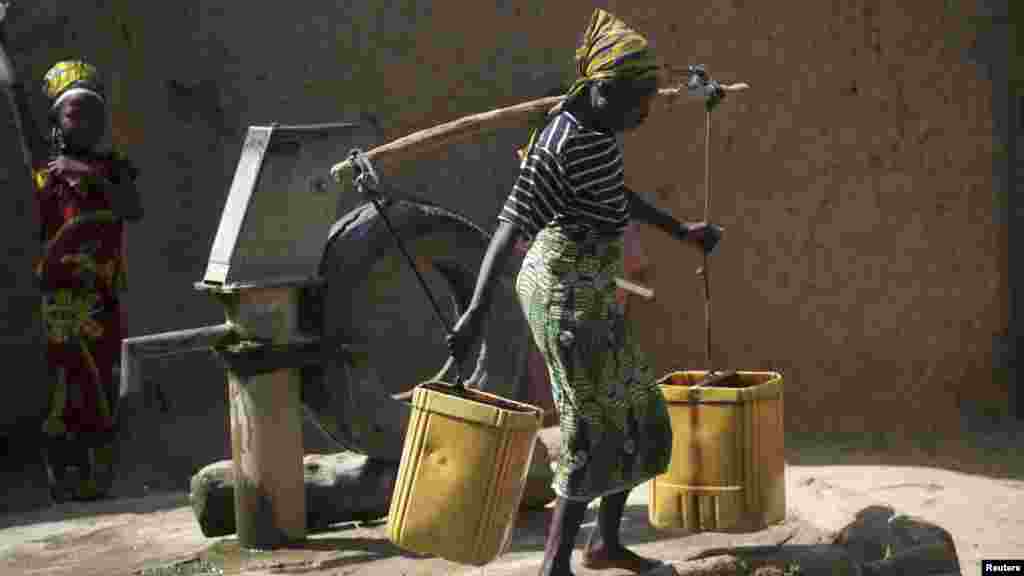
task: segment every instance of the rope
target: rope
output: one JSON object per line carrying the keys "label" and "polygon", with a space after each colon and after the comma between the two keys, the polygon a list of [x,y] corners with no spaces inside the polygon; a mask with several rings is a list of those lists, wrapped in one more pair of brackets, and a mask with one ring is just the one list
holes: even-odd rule
{"label": "rope", "polygon": [[[705,327],[706,331],[705,358],[708,371],[712,370],[711,325],[711,302],[709,262],[708,253],[704,250],[702,273],[704,282],[705,300]],[[711,184],[710,155],[711,112],[706,109],[705,120],[705,159],[704,163],[705,179],[704,185],[705,193],[704,222],[709,224],[710,218]]]}
{"label": "rope", "polygon": [[[411,255],[407,250],[400,236],[392,225],[385,206],[375,188],[379,184],[379,180],[369,161],[360,150],[352,150],[349,157],[356,168],[355,186],[370,199],[398,248],[405,258],[416,277],[428,300],[436,318],[441,325],[446,335],[451,335],[453,331],[453,326],[445,316]],[[463,384],[459,363],[450,358],[436,378],[443,376],[450,366],[454,368],[455,378],[455,388],[463,388]]]}

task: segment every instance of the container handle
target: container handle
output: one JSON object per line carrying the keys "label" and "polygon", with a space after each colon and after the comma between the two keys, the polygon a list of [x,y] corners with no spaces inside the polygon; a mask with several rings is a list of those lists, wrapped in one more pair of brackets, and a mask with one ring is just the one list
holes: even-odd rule
{"label": "container handle", "polygon": [[[411,401],[416,389],[428,384],[442,384],[457,391],[465,389],[465,383],[462,379],[460,369],[453,355],[449,356],[447,360],[440,370],[435,375],[411,388],[403,392],[398,393],[391,395],[392,399],[402,402],[407,402]],[[454,384],[446,383],[444,379],[447,374],[454,369],[455,371],[456,379]]]}
{"label": "container handle", "polygon": [[454,370],[455,376],[455,383],[450,385],[451,387],[459,389],[466,387],[461,375],[461,369],[454,356],[450,355],[440,370],[432,377],[423,383],[441,383],[445,381],[444,378],[450,371]]}
{"label": "container handle", "polygon": [[[708,370],[702,379],[689,388],[693,390],[714,385],[722,381],[735,375],[738,372],[735,370]],[[659,387],[670,382],[673,374],[680,371],[671,371],[655,381]]]}

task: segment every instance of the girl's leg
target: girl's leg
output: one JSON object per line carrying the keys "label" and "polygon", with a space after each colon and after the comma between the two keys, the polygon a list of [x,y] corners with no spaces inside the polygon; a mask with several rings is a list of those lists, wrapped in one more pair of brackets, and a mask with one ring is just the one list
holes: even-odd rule
{"label": "girl's leg", "polygon": [[620,539],[620,528],[625,506],[629,490],[606,496],[601,499],[598,515],[598,525],[596,530],[592,531],[584,554],[583,566],[594,569],[618,568],[638,573],[648,572],[658,566],[660,562],[641,557],[623,546]]}
{"label": "girl's leg", "polygon": [[108,497],[115,479],[115,467],[117,462],[120,437],[119,386],[117,366],[116,362],[104,387],[109,405],[113,422],[112,428],[98,435],[94,448],[93,472],[96,484],[97,497]]}
{"label": "girl's leg", "polygon": [[556,502],[547,538],[544,557],[539,576],[571,576],[570,562],[575,540],[585,515],[588,503],[580,501],[570,501],[560,497]]}
{"label": "girl's leg", "polygon": [[71,495],[67,485],[67,450],[61,439],[48,436],[44,436],[41,453],[46,472],[52,504],[60,504],[70,499]]}

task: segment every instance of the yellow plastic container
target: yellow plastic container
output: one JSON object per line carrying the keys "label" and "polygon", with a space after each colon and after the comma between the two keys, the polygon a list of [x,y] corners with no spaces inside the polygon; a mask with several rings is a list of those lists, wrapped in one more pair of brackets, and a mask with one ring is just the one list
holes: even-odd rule
{"label": "yellow plastic container", "polygon": [[417,553],[437,556],[453,562],[477,566],[487,564],[503,553],[510,540],[543,414],[541,409],[471,389],[455,392],[443,384],[430,383],[416,389],[412,399],[412,409],[388,518],[388,538],[400,548]]}
{"label": "yellow plastic container", "polygon": [[785,520],[785,500],[783,416],[783,377],[777,372],[738,371],[735,381],[721,386],[693,388],[706,375],[705,371],[672,372],[659,382],[668,403],[673,432],[673,451],[668,471],[650,482],[649,521],[656,528],[679,528],[695,532],[734,532],[755,531]]}

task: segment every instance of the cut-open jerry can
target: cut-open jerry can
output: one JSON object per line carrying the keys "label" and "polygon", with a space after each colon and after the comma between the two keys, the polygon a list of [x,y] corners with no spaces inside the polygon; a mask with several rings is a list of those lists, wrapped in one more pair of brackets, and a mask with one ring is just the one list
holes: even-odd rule
{"label": "cut-open jerry can", "polygon": [[429,383],[416,388],[411,401],[412,408],[388,519],[388,538],[399,547],[409,551],[437,556],[458,563],[481,566],[495,559],[506,549],[512,533],[543,414],[540,408],[468,388],[453,388],[441,383]]}
{"label": "cut-open jerry can", "polygon": [[703,371],[683,371],[670,373],[659,381],[667,402],[673,431],[673,449],[668,471],[649,482],[649,521],[656,528],[678,528],[696,532],[710,531],[731,532],[755,531],[784,520],[786,508],[785,502],[783,416],[783,377],[777,372],[740,371],[719,385],[695,387],[708,373]]}

